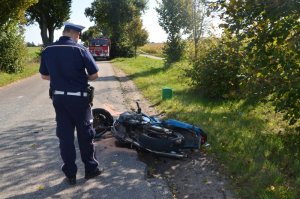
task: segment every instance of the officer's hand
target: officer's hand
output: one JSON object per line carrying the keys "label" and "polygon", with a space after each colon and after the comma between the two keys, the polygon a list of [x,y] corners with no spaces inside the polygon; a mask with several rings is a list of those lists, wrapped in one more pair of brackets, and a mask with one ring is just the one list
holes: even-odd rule
{"label": "officer's hand", "polygon": [[92,81],[97,79],[99,76],[98,71],[97,73],[90,75],[88,75],[88,80]]}
{"label": "officer's hand", "polygon": [[48,75],[41,75],[41,78],[45,80],[50,80],[50,76]]}

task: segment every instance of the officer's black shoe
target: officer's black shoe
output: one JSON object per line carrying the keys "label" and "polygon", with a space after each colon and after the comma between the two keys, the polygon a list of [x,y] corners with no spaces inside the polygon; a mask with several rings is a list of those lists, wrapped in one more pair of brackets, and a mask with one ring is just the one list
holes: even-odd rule
{"label": "officer's black shoe", "polygon": [[76,177],[72,177],[68,178],[67,176],[66,180],[69,185],[75,185],[76,183]]}
{"label": "officer's black shoe", "polygon": [[85,179],[87,180],[95,177],[100,175],[103,171],[103,168],[99,169],[98,167],[96,170],[90,173],[86,173],[85,175]]}

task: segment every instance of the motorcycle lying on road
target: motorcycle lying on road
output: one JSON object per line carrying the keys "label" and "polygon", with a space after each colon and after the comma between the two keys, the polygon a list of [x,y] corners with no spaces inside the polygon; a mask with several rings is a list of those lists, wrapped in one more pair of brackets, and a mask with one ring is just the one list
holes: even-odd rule
{"label": "motorcycle lying on road", "polygon": [[100,137],[105,133],[110,130],[113,136],[121,143],[133,145],[137,147],[156,154],[166,156],[180,158],[187,157],[186,149],[198,149],[203,145],[207,144],[207,134],[200,128],[190,124],[173,119],[161,120],[154,116],[149,116],[142,112],[138,102],[136,102],[137,106],[137,111],[125,112],[121,114],[115,121],[112,116],[107,110],[99,108],[93,109],[93,115],[94,119],[93,123],[96,133],[96,138]]}

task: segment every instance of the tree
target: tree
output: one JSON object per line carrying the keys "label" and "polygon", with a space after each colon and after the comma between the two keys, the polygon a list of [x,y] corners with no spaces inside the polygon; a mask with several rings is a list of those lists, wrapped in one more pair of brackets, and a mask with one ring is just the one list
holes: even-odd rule
{"label": "tree", "polygon": [[36,47],[35,43],[33,42],[26,42],[26,46],[29,47]]}
{"label": "tree", "polygon": [[85,45],[88,45],[88,43],[91,39],[101,36],[101,32],[102,33],[99,29],[99,28],[95,26],[91,26],[90,28],[89,26],[89,29],[83,32],[81,36],[81,40],[83,41]]}
{"label": "tree", "polygon": [[12,73],[21,72],[23,69],[23,64],[26,59],[26,55],[27,51],[24,40],[22,31],[19,30],[23,28],[17,25],[13,24],[10,24],[10,26],[5,32],[0,30],[0,71],[4,71],[8,73]]}
{"label": "tree", "polygon": [[205,25],[205,19],[209,14],[209,12],[207,0],[185,0],[184,4],[187,10],[189,18],[187,24],[188,26],[188,30],[191,31],[191,35],[193,39],[194,47],[195,51],[194,52],[194,58],[197,58],[198,55],[200,38],[203,36]]}
{"label": "tree", "polygon": [[131,22],[135,17],[140,17],[142,12],[146,9],[146,0],[95,0],[91,5],[91,7],[87,8],[85,11],[86,16],[90,17],[90,20],[95,22],[96,26],[103,31],[103,34],[107,33],[111,40],[112,44],[111,49],[112,57],[121,56],[128,56],[133,55],[133,49],[129,40],[126,30],[126,28]]}
{"label": "tree", "polygon": [[69,19],[70,13],[71,4],[72,0],[39,0],[39,2],[28,9],[26,13],[29,22],[32,23],[37,22],[39,25],[41,31],[41,35],[44,46],[53,43],[54,37],[54,30],[57,29],[61,28],[63,26],[63,22]]}
{"label": "tree", "polygon": [[225,10],[224,17],[232,37],[237,37],[240,41],[244,43],[242,50],[247,53],[247,68],[244,68],[248,81],[244,83],[256,89],[256,93],[266,96],[271,95],[277,111],[281,111],[285,113],[285,118],[289,120],[290,124],[294,124],[300,117],[300,89],[299,85],[300,77],[300,69],[299,65],[300,55],[299,51],[300,41],[300,5],[298,0],[267,0],[245,1],[230,0],[221,2],[221,8]]}
{"label": "tree", "polygon": [[188,14],[187,10],[184,6],[184,0],[162,0],[159,6],[156,10],[159,16],[159,25],[165,30],[168,35],[168,38],[165,47],[164,52],[166,55],[166,62],[169,63],[175,62],[180,60],[183,54],[184,45],[182,41],[181,37],[185,30],[187,30],[188,24],[187,20],[188,18]]}
{"label": "tree", "polygon": [[131,43],[134,48],[134,54],[136,58],[137,52],[137,48],[138,46],[142,46],[146,44],[148,39],[148,33],[142,26],[142,20],[138,17],[136,17],[129,25],[127,29],[127,33],[129,37]]}
{"label": "tree", "polygon": [[13,1],[9,0],[0,0],[0,26],[7,24],[12,21],[15,22],[25,21],[24,20],[24,14],[27,8],[34,4],[38,2],[38,0],[17,0]]}
{"label": "tree", "polygon": [[37,0],[18,0],[14,1],[8,0],[0,0],[0,61],[0,71],[4,71],[10,73],[22,71],[23,67],[23,63],[26,57],[26,49],[24,40],[23,35],[23,28],[21,24],[25,21],[24,14],[26,9],[30,6],[37,2]]}

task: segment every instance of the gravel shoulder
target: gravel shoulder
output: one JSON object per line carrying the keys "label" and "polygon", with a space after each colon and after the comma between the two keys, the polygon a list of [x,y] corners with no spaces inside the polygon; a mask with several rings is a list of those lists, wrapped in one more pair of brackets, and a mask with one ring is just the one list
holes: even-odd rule
{"label": "gravel shoulder", "polygon": [[[228,181],[222,173],[222,169],[214,158],[207,154],[204,150],[199,151],[194,151],[190,153],[188,158],[182,159],[176,159],[161,157],[145,152],[139,152],[139,159],[147,164],[147,174],[148,178],[161,179],[165,180],[175,199],[182,199],[186,198],[193,199],[205,198],[218,199],[232,199],[237,198],[230,189]],[[148,100],[143,97],[135,85],[124,72],[114,67],[114,70],[118,80],[120,81],[122,92],[125,98],[125,103],[128,109],[128,110],[137,108],[136,107],[135,101],[138,100],[143,111],[144,112],[150,115],[158,114],[159,112]]]}

